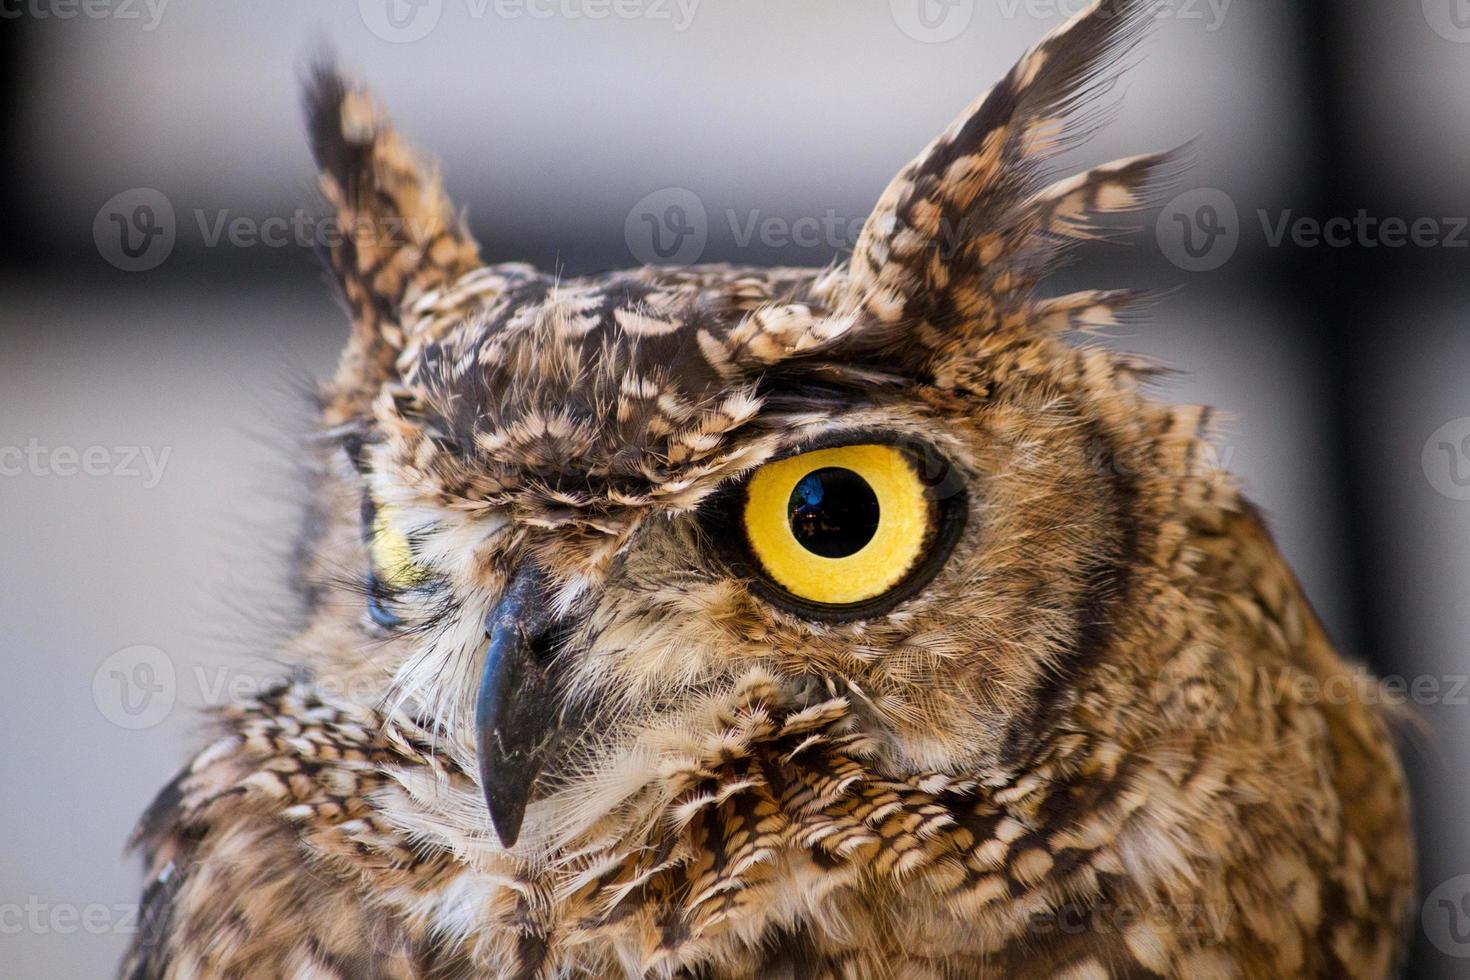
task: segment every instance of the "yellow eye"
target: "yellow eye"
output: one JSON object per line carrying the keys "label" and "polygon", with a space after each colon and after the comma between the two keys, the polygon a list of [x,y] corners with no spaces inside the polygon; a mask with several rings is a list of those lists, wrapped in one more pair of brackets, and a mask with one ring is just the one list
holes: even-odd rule
{"label": "yellow eye", "polygon": [[820,449],[768,464],[755,471],[747,487],[742,517],[749,550],[769,579],[796,599],[823,606],[847,606],[879,598],[905,581],[924,558],[938,526],[936,503],[927,492],[913,457],[892,445],[866,444]]}
{"label": "yellow eye", "polygon": [[374,575],[378,583],[390,591],[400,591],[411,588],[422,583],[427,576],[423,567],[414,561],[411,545],[406,534],[392,523],[390,508],[379,506],[374,509],[370,531],[370,551]]}

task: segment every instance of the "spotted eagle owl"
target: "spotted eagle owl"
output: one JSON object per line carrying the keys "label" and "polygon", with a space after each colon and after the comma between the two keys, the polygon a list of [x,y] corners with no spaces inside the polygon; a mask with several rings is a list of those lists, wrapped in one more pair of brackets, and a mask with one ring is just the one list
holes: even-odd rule
{"label": "spotted eagle owl", "polygon": [[323,190],[346,234],[329,251],[353,327],[336,376],[324,388],[309,532],[297,572],[310,613],[276,657],[301,665],[291,681],[219,712],[217,737],[163,792],[137,831],[148,867],[143,926],[124,970],[127,977],[570,978],[1387,977],[1401,960],[1413,864],[1403,777],[1363,673],[1341,661],[1260,520],[1207,450],[1207,409],[1161,405],[1146,395],[1150,364],[1085,342],[1085,331],[1115,323],[1139,296],[1122,290],[1044,296],[1040,282],[1072,245],[1097,238],[1180,170],[1177,153],[1134,157],[1052,183],[1047,162],[1087,133],[1122,61],[1154,18],[1144,0],[1101,0],[1045,39],[898,174],[880,198],[847,261],[822,270],[712,266],[564,278],[516,264],[486,266],[438,180],[364,93],[327,68],[313,74],[305,101]]}

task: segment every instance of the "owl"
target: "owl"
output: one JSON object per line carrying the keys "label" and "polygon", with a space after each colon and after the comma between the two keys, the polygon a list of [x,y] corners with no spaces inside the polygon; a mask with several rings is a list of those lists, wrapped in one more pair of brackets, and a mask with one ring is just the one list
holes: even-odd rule
{"label": "owl", "polygon": [[1209,410],[1153,401],[1150,364],[1087,339],[1131,314],[1139,294],[1111,289],[1048,296],[1044,280],[1075,245],[1104,237],[1181,171],[1177,152],[1131,158],[1057,181],[1049,162],[1094,129],[1101,101],[1154,16],[1144,0],[1100,0],[1042,41],[900,172],[881,195],[846,261],[821,269],[696,266],[566,278],[519,264],[486,265],[438,179],[363,91],[327,66],[312,74],[305,100],[322,189],[342,230],[329,255],[352,326],[336,375],[322,389],[307,527],[292,571],[309,612],[273,657],[297,665],[290,678],[215,713],[211,741],[160,794],[136,831],[147,872],[141,926],[123,971],[127,978],[650,978],[654,980],[1389,977],[1402,961],[1414,866],[1403,778],[1371,676],[1340,659],[1257,513],[1208,449]]}

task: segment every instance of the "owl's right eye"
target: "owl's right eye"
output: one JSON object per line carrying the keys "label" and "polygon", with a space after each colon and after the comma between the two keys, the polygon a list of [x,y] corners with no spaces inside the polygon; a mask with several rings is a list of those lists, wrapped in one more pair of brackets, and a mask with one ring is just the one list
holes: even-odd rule
{"label": "owl's right eye", "polygon": [[427,570],[415,560],[409,536],[395,523],[392,508],[374,503],[369,497],[363,504],[364,533],[369,553],[371,568],[368,593],[368,611],[375,622],[388,629],[401,625],[401,619],[388,608],[388,597],[421,586],[428,578]]}
{"label": "owl's right eye", "polygon": [[406,590],[422,583],[426,577],[425,569],[415,562],[411,544],[407,535],[393,523],[391,511],[385,507],[377,507],[370,533],[370,549],[374,575],[381,584],[393,591]]}

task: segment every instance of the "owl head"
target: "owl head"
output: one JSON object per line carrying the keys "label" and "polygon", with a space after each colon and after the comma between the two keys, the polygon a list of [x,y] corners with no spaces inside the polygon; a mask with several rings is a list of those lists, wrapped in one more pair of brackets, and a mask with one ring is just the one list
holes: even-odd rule
{"label": "owl head", "polygon": [[466,775],[424,795],[485,853],[567,870],[564,893],[603,895],[602,913],[678,871],[720,853],[710,904],[721,908],[753,880],[771,841],[796,839],[833,861],[863,852],[874,808],[914,808],[940,785],[1014,782],[1057,756],[1101,677],[1146,669],[1137,610],[1167,608],[1164,570],[1184,559],[1168,516],[1213,492],[1218,478],[1199,456],[1200,411],[1159,407],[1138,392],[1148,366],[1075,336],[1116,322],[1139,295],[1121,290],[1046,296],[1042,281],[1072,246],[1104,236],[1112,215],[1137,209],[1179,166],[1171,153],[1132,158],[1056,181],[1048,161],[1086,136],[1123,55],[1146,31],[1150,4],[1102,0],[1041,42],[892,179],[848,257],[826,269],[650,268],[570,279],[517,264],[487,266],[432,169],[407,147],[366,94],[327,68],[312,77],[306,107],[323,189],[344,231],[330,258],[352,319],[351,339],[322,398],[327,441],[313,597],[331,627],[307,633],[319,671],[364,682],[390,711],[410,713],[434,734],[436,752]]}

